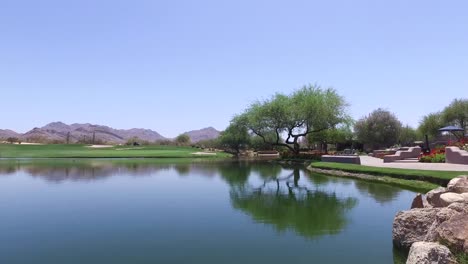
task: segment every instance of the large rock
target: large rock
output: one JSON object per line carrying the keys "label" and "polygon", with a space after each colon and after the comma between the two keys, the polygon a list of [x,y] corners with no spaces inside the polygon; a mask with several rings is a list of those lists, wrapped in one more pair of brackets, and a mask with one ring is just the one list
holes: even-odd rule
{"label": "large rock", "polygon": [[447,206],[448,206],[453,203],[458,203],[466,201],[464,195],[457,193],[452,192],[448,192],[440,195],[440,205],[441,203],[444,207]]}
{"label": "large rock", "polygon": [[468,213],[468,204],[464,203],[451,203],[447,208],[455,211],[461,213]]}
{"label": "large rock", "polygon": [[411,247],[408,258],[406,264],[455,264],[457,263],[453,255],[447,247],[437,243],[427,242],[415,242]]}
{"label": "large rock", "polygon": [[460,193],[467,193],[468,191],[468,176],[460,176],[458,177],[453,179],[448,183],[447,187],[447,191],[451,192]]}
{"label": "large rock", "polygon": [[435,221],[434,221],[429,229],[424,241],[435,242],[439,240],[439,236],[438,231],[439,226],[446,221],[457,215],[464,214],[468,214],[468,204],[460,203],[453,203],[447,207],[443,208],[439,208],[439,210],[436,215]]}
{"label": "large rock", "polygon": [[452,249],[458,252],[463,252],[468,253],[468,213],[458,213],[446,221],[442,223],[437,227],[435,231],[437,235],[437,240],[441,241]]}
{"label": "large rock", "polygon": [[424,204],[422,195],[418,193],[415,198],[414,198],[412,203],[411,205],[411,209],[418,208],[424,208]]}
{"label": "large rock", "polygon": [[418,208],[407,211],[398,212],[394,220],[393,224],[393,228],[392,237],[394,245],[400,248],[409,249],[414,242],[423,241],[436,218],[437,213],[442,209],[439,208]]}
{"label": "large rock", "polygon": [[440,196],[444,193],[447,192],[446,188],[442,187],[439,187],[430,191],[426,194],[426,198],[429,204],[430,204],[435,207],[443,207],[443,206],[440,200]]}

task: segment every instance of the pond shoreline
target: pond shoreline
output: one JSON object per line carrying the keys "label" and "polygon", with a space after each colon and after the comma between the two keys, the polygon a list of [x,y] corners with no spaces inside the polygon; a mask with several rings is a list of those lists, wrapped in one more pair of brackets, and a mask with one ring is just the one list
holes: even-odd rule
{"label": "pond shoreline", "polygon": [[387,176],[375,175],[370,174],[349,172],[341,170],[331,169],[325,169],[315,168],[311,166],[307,166],[307,170],[314,172],[331,176],[348,178],[364,180],[365,181],[381,183],[396,186],[405,189],[418,192],[426,192],[431,190],[439,186],[435,184],[421,181],[414,180],[410,180],[395,178]]}

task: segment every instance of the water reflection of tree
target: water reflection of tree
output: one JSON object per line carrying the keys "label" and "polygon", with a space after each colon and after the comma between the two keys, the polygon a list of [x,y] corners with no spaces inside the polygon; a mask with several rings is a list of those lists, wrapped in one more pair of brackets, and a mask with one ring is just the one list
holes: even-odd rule
{"label": "water reflection of tree", "polygon": [[256,175],[263,179],[269,179],[277,177],[281,173],[282,169],[280,165],[270,164],[264,162],[260,162],[238,161],[234,161],[232,162],[220,163],[217,168],[222,179],[226,181],[230,185],[237,185],[235,186],[246,184],[249,178]]}
{"label": "water reflection of tree", "polygon": [[354,183],[356,187],[362,195],[373,197],[372,198],[379,203],[385,203],[390,202],[397,198],[401,190],[401,189],[388,185],[371,183],[363,181],[356,180]]}
{"label": "water reflection of tree", "polygon": [[14,163],[9,162],[0,165],[0,176],[5,175],[7,175],[15,173],[17,170],[17,165]]}
{"label": "water reflection of tree", "polygon": [[357,200],[353,198],[340,198],[334,193],[329,193],[322,191],[312,190],[305,186],[300,184],[300,170],[295,168],[290,175],[269,180],[259,187],[252,187],[248,185],[236,186],[232,186],[230,194],[233,207],[242,211],[249,215],[256,221],[273,225],[278,231],[293,230],[299,234],[306,237],[311,238],[329,234],[336,234],[343,230],[347,224],[346,212],[351,209],[357,204]]}

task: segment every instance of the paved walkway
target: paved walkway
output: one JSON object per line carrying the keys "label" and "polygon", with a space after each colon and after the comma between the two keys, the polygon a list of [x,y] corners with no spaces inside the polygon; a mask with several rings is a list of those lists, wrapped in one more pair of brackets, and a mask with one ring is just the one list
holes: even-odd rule
{"label": "paved walkway", "polygon": [[398,168],[409,169],[430,170],[453,171],[463,171],[468,172],[468,165],[455,164],[439,163],[422,163],[415,160],[408,160],[391,162],[387,163],[383,163],[383,160],[378,158],[367,156],[360,156],[361,161],[361,165],[379,167]]}

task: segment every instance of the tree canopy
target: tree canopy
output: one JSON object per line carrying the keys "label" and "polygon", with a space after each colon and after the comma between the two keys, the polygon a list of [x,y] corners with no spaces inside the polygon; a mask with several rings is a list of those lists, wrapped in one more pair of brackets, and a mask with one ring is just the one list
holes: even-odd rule
{"label": "tree canopy", "polygon": [[434,140],[440,132],[437,130],[444,126],[444,123],[442,119],[442,115],[439,111],[435,113],[431,113],[427,115],[424,116],[420,122],[419,125],[418,129],[420,133],[424,135],[428,135],[428,136],[430,140]]}
{"label": "tree canopy", "polygon": [[468,125],[468,99],[454,99],[449,106],[446,107],[442,112],[442,118],[445,125],[453,125],[458,126],[464,129],[465,133]]}
{"label": "tree canopy", "polygon": [[189,136],[186,134],[180,134],[180,135],[176,137],[175,142],[179,145],[189,145],[191,141]]}
{"label": "tree canopy", "polygon": [[407,125],[403,127],[402,128],[400,133],[399,140],[400,144],[407,146],[410,145],[419,139],[421,140],[424,138],[418,134],[417,130],[412,127],[408,125]]}
{"label": "tree canopy", "polygon": [[[328,144],[332,144],[343,143],[348,142],[353,140],[353,133],[351,128],[351,124],[344,124],[330,129],[321,131],[316,133],[312,133],[308,135],[306,139],[309,144],[316,143],[320,143],[325,146]],[[326,153],[326,148],[325,151]]]}
{"label": "tree canopy", "polygon": [[371,113],[367,116],[357,121],[354,128],[358,140],[363,143],[367,145],[370,149],[375,149],[383,147],[389,147],[397,143],[402,129],[402,125],[395,115],[388,111],[380,108],[378,108]]}
{"label": "tree canopy", "polygon": [[264,142],[274,146],[285,147],[297,154],[300,148],[299,143],[299,139],[312,133],[316,133],[333,128],[340,124],[345,122],[350,119],[346,112],[348,105],[343,98],[333,88],[323,89],[316,85],[307,85],[289,95],[278,93],[268,100],[255,102],[240,116],[245,122],[246,126],[250,132],[261,138]]}
{"label": "tree canopy", "polygon": [[220,142],[223,147],[235,153],[235,154],[239,154],[240,150],[248,145],[250,141],[250,136],[247,129],[245,122],[241,117],[237,116],[232,120],[230,124],[226,129],[226,130],[221,133],[220,138]]}

